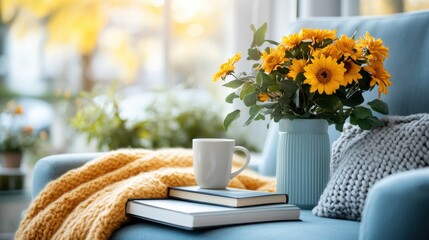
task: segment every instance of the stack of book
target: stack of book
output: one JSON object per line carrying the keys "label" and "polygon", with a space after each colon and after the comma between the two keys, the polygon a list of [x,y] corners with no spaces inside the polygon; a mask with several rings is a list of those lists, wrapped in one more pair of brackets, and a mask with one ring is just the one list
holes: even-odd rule
{"label": "stack of book", "polygon": [[190,230],[195,229],[228,225],[261,222],[293,220],[299,220],[300,213],[300,209],[294,205],[288,203],[288,198],[287,194],[270,193],[265,192],[228,188],[221,190],[202,189],[197,186],[186,186],[184,187],[173,187],[169,189],[169,198],[165,199],[130,199],[127,204],[126,209],[126,213],[131,216],[161,223]]}

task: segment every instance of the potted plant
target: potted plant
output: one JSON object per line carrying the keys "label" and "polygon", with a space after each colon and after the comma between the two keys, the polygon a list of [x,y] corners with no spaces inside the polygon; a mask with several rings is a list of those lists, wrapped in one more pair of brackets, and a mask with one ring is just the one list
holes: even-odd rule
{"label": "potted plant", "polygon": [[3,166],[7,168],[19,168],[21,165],[22,157],[24,152],[33,150],[37,142],[37,137],[34,135],[32,127],[27,125],[21,127],[15,126],[19,121],[20,117],[24,114],[24,110],[22,106],[18,105],[13,102],[9,102],[7,108],[1,113],[0,117],[7,119],[9,121],[2,121],[0,125],[0,153],[3,159]]}
{"label": "potted plant", "polygon": [[[227,96],[226,101],[231,104],[237,98],[245,104],[244,108],[235,110],[228,114],[224,121],[225,130],[245,110],[249,110],[249,117],[245,125],[257,120],[265,119],[266,115],[279,124],[279,136],[277,158],[277,191],[290,194],[290,201],[305,208],[310,208],[315,205],[329,177],[329,161],[330,153],[329,135],[327,134],[328,124],[334,124],[340,132],[347,119],[353,124],[367,130],[384,125],[383,122],[373,115],[373,111],[388,115],[388,106],[380,99],[382,94],[387,94],[390,84],[390,75],[384,67],[384,62],[389,54],[381,39],[377,39],[367,33],[355,40],[355,33],[350,37],[346,35],[338,36],[335,30],[315,29],[303,29],[299,32],[284,36],[280,42],[265,39],[268,25],[264,24],[258,29],[252,24],[251,28],[254,33],[253,40],[249,49],[247,60],[257,61],[252,68],[251,74],[245,73],[235,74],[235,65],[241,58],[241,54],[237,53],[220,67],[213,77],[214,81],[232,76],[223,86],[234,89],[232,93]],[[377,85],[379,98],[366,103],[363,93],[373,90]]]}

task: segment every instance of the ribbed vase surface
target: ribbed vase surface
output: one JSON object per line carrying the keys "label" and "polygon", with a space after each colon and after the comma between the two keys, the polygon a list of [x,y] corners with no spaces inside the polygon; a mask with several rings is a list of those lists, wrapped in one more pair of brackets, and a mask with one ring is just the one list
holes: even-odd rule
{"label": "ribbed vase surface", "polygon": [[311,209],[316,205],[326,185],[329,178],[330,146],[329,136],[327,132],[328,124],[326,120],[320,119],[296,119],[292,120],[284,119],[279,121],[279,134],[276,175],[277,179],[277,191],[280,193],[287,193],[289,197],[289,202],[298,206],[303,209]]}

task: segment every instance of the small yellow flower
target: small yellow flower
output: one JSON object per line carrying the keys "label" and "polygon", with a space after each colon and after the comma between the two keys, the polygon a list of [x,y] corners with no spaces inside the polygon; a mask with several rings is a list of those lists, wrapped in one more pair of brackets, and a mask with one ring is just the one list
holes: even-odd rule
{"label": "small yellow flower", "polygon": [[301,30],[299,34],[302,40],[310,40],[314,43],[318,43],[322,41],[322,40],[331,39],[336,39],[336,30],[330,30],[312,29],[305,29],[305,28]]}
{"label": "small yellow flower", "polygon": [[14,110],[14,114],[17,115],[22,115],[24,112],[24,110],[22,106],[20,105],[16,105]]}
{"label": "small yellow flower", "polygon": [[345,86],[348,84],[350,84],[353,82],[358,82],[358,80],[362,78],[362,75],[359,73],[362,67],[356,64],[351,60],[346,60],[348,61],[344,61],[344,66],[346,70],[345,74],[344,75],[344,81],[342,85]]}
{"label": "small yellow flower", "polygon": [[306,60],[302,59],[298,60],[299,59],[293,59],[292,61],[292,65],[289,66],[289,70],[290,70],[288,74],[287,73],[287,77],[292,79],[295,80],[298,74],[302,72],[304,72],[304,68],[306,64]]}
{"label": "small yellow flower", "polygon": [[288,60],[285,57],[285,47],[282,45],[280,45],[276,48],[270,48],[270,52],[268,53],[265,51],[263,52],[261,57],[262,59],[262,63],[260,68],[264,70],[266,73],[270,73],[280,67],[281,67],[284,62]]}
{"label": "small yellow flower", "polygon": [[305,83],[310,85],[310,92],[312,93],[318,91],[319,94],[326,93],[328,96],[336,92],[336,91],[344,81],[344,74],[346,70],[343,63],[337,63],[337,61],[330,56],[326,57],[322,54],[319,58],[314,58],[311,63],[304,68],[305,72],[304,75],[306,78]]}
{"label": "small yellow flower", "polygon": [[[311,51],[311,56],[314,58],[320,58],[322,54],[323,55],[326,57],[330,56],[330,46],[328,46],[322,49],[318,48],[319,49],[313,49],[310,45]],[[337,59],[336,57],[333,58]]]}
{"label": "small yellow flower", "polygon": [[384,67],[382,62],[378,61],[370,61],[369,65],[364,67],[365,70],[371,74],[371,78],[370,85],[371,87],[377,84],[379,88],[378,91],[378,97],[380,100],[381,94],[381,93],[386,94],[388,93],[387,88],[387,87],[392,85],[392,83],[390,80],[391,75],[388,73]]}
{"label": "small yellow flower", "polygon": [[226,62],[221,65],[219,70],[213,76],[213,81],[217,81],[220,77],[223,81],[225,79],[227,75],[233,72],[234,72],[235,68],[234,64],[240,60],[241,58],[241,53],[238,53],[236,54]]}
{"label": "small yellow flower", "polygon": [[282,44],[287,50],[292,49],[296,47],[301,43],[302,39],[300,34],[296,33],[285,36],[283,36],[282,39]]}
{"label": "small yellow flower", "polygon": [[383,61],[389,56],[387,47],[383,46],[383,41],[380,39],[376,39],[367,32],[366,33],[365,37],[358,40],[356,45],[358,49],[360,49],[367,58],[371,60]]}
{"label": "small yellow flower", "polygon": [[262,94],[258,94],[258,100],[261,102],[265,102],[269,100],[270,98],[270,96],[266,93],[260,93]]}
{"label": "small yellow flower", "polygon": [[343,55],[346,59],[350,57],[351,58],[355,60],[357,56],[354,48],[355,44],[355,41],[345,35],[342,35],[339,39],[332,44],[329,49],[330,51],[330,55],[338,59]]}

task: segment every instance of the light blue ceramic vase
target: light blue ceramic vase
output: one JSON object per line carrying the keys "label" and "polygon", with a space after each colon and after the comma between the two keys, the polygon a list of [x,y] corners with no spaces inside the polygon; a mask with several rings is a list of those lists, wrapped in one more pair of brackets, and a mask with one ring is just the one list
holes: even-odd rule
{"label": "light blue ceramic vase", "polygon": [[316,205],[326,185],[329,178],[330,148],[329,136],[327,132],[328,128],[328,124],[326,120],[320,119],[298,119],[292,120],[284,119],[279,121],[279,138],[277,152],[277,167],[276,171],[277,183],[277,191],[280,193],[287,193],[289,197],[289,202],[298,206],[303,209],[311,209]]}

